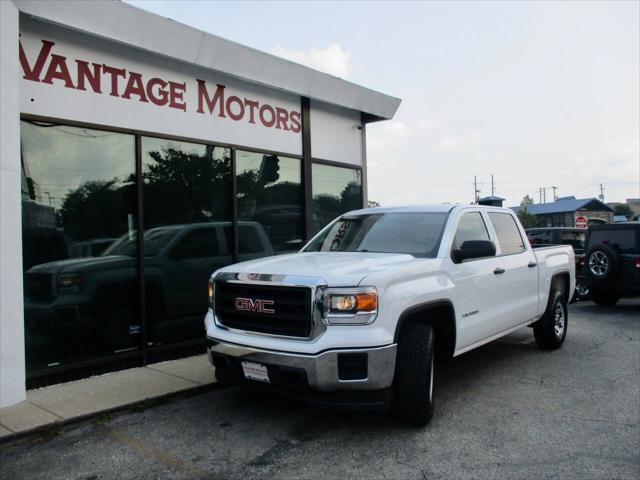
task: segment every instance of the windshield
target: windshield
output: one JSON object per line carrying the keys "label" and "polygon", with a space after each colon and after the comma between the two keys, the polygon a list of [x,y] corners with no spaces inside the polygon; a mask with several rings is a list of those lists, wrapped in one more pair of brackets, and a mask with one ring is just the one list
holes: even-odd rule
{"label": "windshield", "polygon": [[[175,236],[179,230],[174,228],[155,228],[144,233],[144,253],[145,257],[156,256],[171,240]],[[101,256],[119,255],[123,255],[132,257],[136,257],[138,253],[137,244],[137,235],[134,231],[133,233],[124,235],[103,252]]]}
{"label": "windshield", "polygon": [[448,213],[407,213],[393,212],[387,213],[351,216],[341,217],[320,233],[303,251],[310,252],[314,251],[323,252],[333,251],[338,252],[368,252],[409,254],[418,257],[425,257],[432,258],[436,256],[440,243]]}

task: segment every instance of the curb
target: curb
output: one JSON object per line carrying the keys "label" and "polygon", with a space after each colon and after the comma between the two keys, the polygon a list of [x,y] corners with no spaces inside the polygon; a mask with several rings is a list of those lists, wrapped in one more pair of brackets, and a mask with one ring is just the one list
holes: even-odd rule
{"label": "curb", "polygon": [[50,434],[57,435],[63,428],[76,425],[101,416],[117,413],[123,413],[127,410],[132,410],[138,408],[142,410],[166,403],[178,397],[182,396],[189,397],[224,388],[226,387],[215,382],[209,384],[201,385],[165,394],[155,397],[151,397],[103,410],[81,415],[67,419],[60,420],[19,432],[14,432],[0,438],[0,448],[5,447],[9,444],[19,442],[33,436],[42,434],[43,438]]}

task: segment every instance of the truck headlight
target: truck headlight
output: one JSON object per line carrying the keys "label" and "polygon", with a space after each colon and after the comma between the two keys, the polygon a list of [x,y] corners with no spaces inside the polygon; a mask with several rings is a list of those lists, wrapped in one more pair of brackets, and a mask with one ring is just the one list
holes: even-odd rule
{"label": "truck headlight", "polygon": [[67,289],[81,286],[83,282],[83,277],[78,274],[65,274],[58,277],[58,287]]}
{"label": "truck headlight", "polygon": [[215,291],[214,286],[214,282],[213,278],[210,278],[208,282],[208,302],[209,308],[214,309]]}
{"label": "truck headlight", "polygon": [[326,318],[327,323],[331,325],[360,325],[372,323],[376,319],[378,308],[378,297],[376,289],[372,287],[364,287],[366,288],[342,289],[327,289],[326,294],[325,306]]}

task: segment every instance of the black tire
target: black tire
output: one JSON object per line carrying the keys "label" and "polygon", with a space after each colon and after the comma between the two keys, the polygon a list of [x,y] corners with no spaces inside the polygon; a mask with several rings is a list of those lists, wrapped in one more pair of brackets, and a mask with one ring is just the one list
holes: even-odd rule
{"label": "black tire", "polygon": [[594,289],[591,293],[591,299],[597,304],[601,306],[614,306],[620,298],[620,294],[614,291],[601,289]]}
{"label": "black tire", "polygon": [[619,264],[619,255],[617,251],[609,245],[603,244],[598,244],[589,249],[585,258],[585,264],[586,274],[596,283],[603,283],[609,281],[614,278],[618,270]]}
{"label": "black tire", "polygon": [[550,295],[550,301],[544,314],[533,326],[535,340],[539,348],[546,350],[551,350],[560,348],[565,340],[567,329],[568,311],[564,291],[556,289]]}
{"label": "black tire", "polygon": [[398,419],[406,423],[417,425],[426,425],[433,416],[434,406],[434,335],[431,325],[413,323],[404,326],[400,334],[396,366],[395,383],[395,398],[394,411]]}

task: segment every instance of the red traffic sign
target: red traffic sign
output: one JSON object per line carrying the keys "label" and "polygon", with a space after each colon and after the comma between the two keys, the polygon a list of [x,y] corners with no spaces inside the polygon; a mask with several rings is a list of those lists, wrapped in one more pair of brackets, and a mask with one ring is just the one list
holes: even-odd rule
{"label": "red traffic sign", "polygon": [[588,219],[586,217],[582,216],[579,216],[575,218],[575,226],[578,228],[587,228],[588,223]]}

